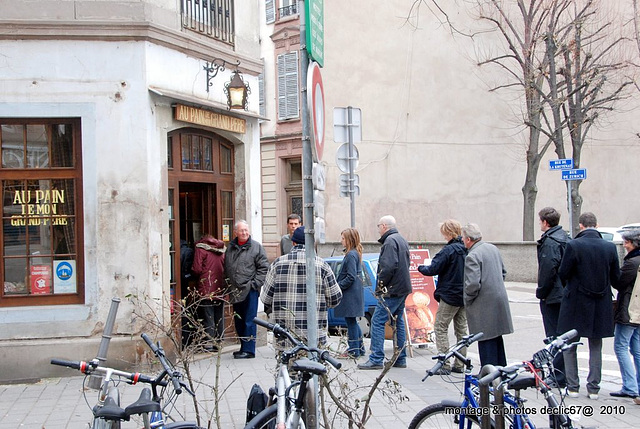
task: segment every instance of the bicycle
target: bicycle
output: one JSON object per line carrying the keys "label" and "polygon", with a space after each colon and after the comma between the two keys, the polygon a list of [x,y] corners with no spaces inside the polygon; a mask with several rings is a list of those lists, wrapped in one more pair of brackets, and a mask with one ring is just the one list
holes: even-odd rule
{"label": "bicycle", "polygon": [[[154,377],[135,372],[128,372],[100,365],[100,361],[96,358],[88,362],[82,361],[72,361],[52,358],[50,364],[67,367],[78,370],[86,375],[85,382],[92,375],[96,374],[103,377],[98,395],[98,402],[92,407],[93,419],[91,429],[120,429],[122,421],[128,421],[135,415],[141,415],[145,429],[202,429],[194,422],[186,422],[176,421],[166,424],[166,418],[171,418],[168,409],[173,407],[178,396],[184,391],[195,397],[195,395],[182,380],[182,375],[167,359],[163,349],[159,343],[155,344],[144,332],[141,336],[159,360],[163,368],[161,373]],[[118,384],[123,381],[129,384],[145,383],[152,387],[145,387],[136,401],[123,409],[120,405],[120,395]],[[86,389],[82,389],[85,395],[85,401],[89,404],[86,394]],[[171,392],[166,391],[170,384],[173,388]],[[159,386],[162,390],[158,392]]]}
{"label": "bicycle", "polygon": [[[430,405],[418,412],[409,425],[409,429],[424,428],[464,428],[481,427],[481,416],[490,416],[492,410],[498,412],[508,420],[508,427],[514,429],[535,429],[535,425],[526,412],[525,401],[520,395],[520,391],[534,386],[542,394],[546,401],[550,427],[554,429],[564,428],[569,429],[573,428],[571,416],[560,412],[565,409],[563,402],[564,396],[560,391],[560,402],[545,381],[554,374],[553,359],[558,354],[578,344],[566,344],[578,334],[572,330],[555,339],[544,340],[549,345],[534,354],[532,360],[500,368],[489,366],[483,368],[481,374],[489,372],[481,378],[471,374],[472,366],[470,360],[460,354],[459,350],[478,340],[483,334],[468,335],[455,345],[446,353],[433,357],[439,361],[428,372],[423,381],[437,372],[449,358],[454,357],[462,361],[466,368],[462,401],[444,400],[439,403]],[[503,391],[503,404],[494,404],[486,409],[480,406],[480,386],[487,386],[500,377],[501,381],[490,393],[494,395],[506,385],[507,391]],[[490,427],[496,427],[495,419],[490,419]],[[532,372],[526,375],[520,374],[523,369]],[[507,390],[514,390],[514,395]]]}
{"label": "bicycle", "polygon": [[[337,369],[341,368],[342,364],[330,356],[329,351],[310,347],[298,340],[286,329],[276,324],[272,324],[256,317],[254,323],[272,331],[276,339],[288,340],[295,347],[281,352],[279,359],[279,366],[275,386],[269,390],[269,400],[265,409],[257,415],[246,425],[245,429],[277,428],[296,429],[308,429],[317,428],[316,413],[317,406],[314,393],[315,389],[313,375],[321,376],[327,373],[327,368],[323,363],[327,362]],[[299,373],[299,380],[292,382],[288,366],[293,359],[290,370]],[[310,358],[297,358],[299,352],[306,352]]]}

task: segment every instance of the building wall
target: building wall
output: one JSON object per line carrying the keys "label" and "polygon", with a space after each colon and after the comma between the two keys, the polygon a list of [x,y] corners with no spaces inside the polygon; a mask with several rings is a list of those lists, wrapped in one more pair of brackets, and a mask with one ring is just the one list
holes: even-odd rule
{"label": "building wall", "polygon": [[[362,142],[357,144],[360,154],[359,173],[361,194],[356,200],[356,224],[366,240],[376,240],[376,221],[384,214],[393,214],[409,240],[440,240],[438,222],[448,218],[478,223],[488,241],[518,241],[522,239],[522,189],[525,172],[525,132],[512,115],[522,110],[515,92],[489,92],[489,87],[504,78],[499,69],[476,66],[477,54],[496,50],[496,38],[477,35],[474,40],[452,33],[422,6],[419,18],[408,19],[410,4],[402,1],[385,2],[375,7],[375,14],[367,1],[358,0],[350,2],[325,2],[325,66],[322,70],[325,89],[326,140],[324,161],[327,165],[326,218],[328,240],[337,240],[340,230],[346,226],[349,200],[338,196],[338,170],[334,159],[338,144],[333,142],[332,112],[335,107],[355,106],[362,109]],[[639,155],[637,113],[640,96],[635,91],[630,99],[618,105],[618,111],[594,129],[583,150],[581,167],[588,169],[588,177],[579,188],[584,198],[583,211],[594,211],[602,226],[639,222],[640,200],[630,197],[625,185]],[[562,212],[562,225],[568,226],[565,183],[560,179],[560,172],[548,171],[548,160],[558,158],[550,149],[542,161],[538,177],[536,212],[549,204]],[[473,24],[466,9],[458,8],[451,18],[459,25]]]}
{"label": "building wall", "polygon": [[[350,200],[339,196],[339,172],[335,158],[339,144],[333,142],[333,108],[351,106],[362,109],[362,142],[356,144],[361,157],[356,172],[359,176],[360,194],[356,199],[356,225],[365,240],[377,241],[376,222],[382,215],[393,214],[408,240],[440,240],[438,223],[447,218],[478,223],[488,241],[522,241],[523,187],[526,167],[526,132],[514,115],[521,111],[519,92],[488,90],[506,79],[497,68],[477,67],[478,55],[496,51],[500,39],[496,35],[478,34],[473,40],[450,31],[422,4],[419,15],[405,1],[389,1],[373,6],[365,0],[346,2],[324,2],[324,37],[325,65],[322,71],[325,101],[325,145],[323,161],[327,174],[325,197],[327,241],[338,241],[340,231],[350,224]],[[584,199],[582,210],[595,212],[602,226],[615,226],[640,221],[640,200],[630,197],[626,183],[640,152],[636,117],[640,96],[636,91],[592,131],[583,149],[581,167],[588,170],[587,180],[582,182],[580,191]],[[542,160],[538,175],[536,212],[546,206],[554,206],[562,213],[562,226],[568,227],[567,188],[558,171],[548,171],[548,161],[559,157],[550,149]],[[265,25],[261,16],[265,64],[275,55],[282,29],[277,24]],[[459,7],[449,17],[462,28],[479,28],[470,11]],[[262,124],[263,139],[285,132],[273,120]],[[268,94],[267,115],[274,118],[274,94]]]}
{"label": "building wall", "polygon": [[[87,358],[82,352],[97,345],[113,296],[122,298],[114,331],[115,338],[110,358],[135,362],[135,338],[145,324],[144,313],[168,324],[170,320],[168,300],[170,275],[167,185],[167,132],[184,127],[197,127],[220,134],[235,145],[237,185],[236,217],[247,219],[255,230],[254,236],[261,241],[260,147],[259,143],[257,75],[260,71],[257,1],[236,2],[236,43],[233,47],[181,29],[177,1],[44,1],[40,2],[0,0],[0,67],[2,71],[0,117],[80,117],[82,122],[82,143],[84,218],[85,300],[84,304],[0,308],[0,380],[33,378],[50,374],[49,357]],[[248,122],[244,135],[181,122],[174,119],[172,105],[178,102],[227,113],[223,84],[229,81],[233,66],[219,73],[207,94],[203,65],[214,57],[242,62],[240,68],[252,88],[248,112],[238,113]],[[18,356],[28,356],[27,371],[16,371]]]}

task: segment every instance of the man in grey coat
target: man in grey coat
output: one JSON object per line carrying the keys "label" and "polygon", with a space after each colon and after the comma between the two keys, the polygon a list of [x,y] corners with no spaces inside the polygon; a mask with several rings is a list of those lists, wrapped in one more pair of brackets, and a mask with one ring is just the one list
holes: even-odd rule
{"label": "man in grey coat", "polygon": [[261,244],[251,238],[248,223],[243,220],[238,220],[234,227],[235,238],[229,244],[226,251],[224,265],[230,302],[233,304],[235,329],[241,341],[241,347],[239,351],[234,352],[234,359],[250,359],[255,357],[255,350],[256,326],[253,321],[257,314],[259,294],[267,273],[269,265],[265,250]]}
{"label": "man in grey coat", "polygon": [[480,360],[482,366],[489,364],[504,366],[508,365],[502,336],[513,332],[513,328],[508,298],[504,282],[506,271],[499,251],[494,245],[481,241],[483,235],[476,224],[468,224],[462,228],[462,237],[463,243],[468,250],[468,254],[465,259],[464,278],[464,301],[470,333],[474,334],[480,332],[484,334],[478,345]]}

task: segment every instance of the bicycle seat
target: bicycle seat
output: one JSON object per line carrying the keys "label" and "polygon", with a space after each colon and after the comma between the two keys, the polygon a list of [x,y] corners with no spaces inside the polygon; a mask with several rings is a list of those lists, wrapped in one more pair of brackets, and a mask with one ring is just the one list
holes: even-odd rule
{"label": "bicycle seat", "polygon": [[309,373],[317,375],[322,375],[327,372],[327,368],[323,365],[319,363],[306,358],[302,358],[304,359],[299,359],[294,362],[292,366],[292,370],[296,371]]}
{"label": "bicycle seat", "polygon": [[521,390],[536,386],[536,380],[533,374],[518,374],[514,379],[510,380],[507,384],[507,388],[511,390]]}
{"label": "bicycle seat", "polygon": [[113,398],[109,396],[105,400],[105,404],[101,407],[94,407],[93,413],[95,417],[100,418],[107,420],[114,420],[119,421],[121,420],[128,421],[130,418],[126,411],[118,406]]}
{"label": "bicycle seat", "polygon": [[151,391],[147,386],[142,391],[139,397],[136,401],[125,408],[125,411],[128,416],[138,414],[143,414],[151,412],[160,411],[161,407],[157,401],[153,401]]}

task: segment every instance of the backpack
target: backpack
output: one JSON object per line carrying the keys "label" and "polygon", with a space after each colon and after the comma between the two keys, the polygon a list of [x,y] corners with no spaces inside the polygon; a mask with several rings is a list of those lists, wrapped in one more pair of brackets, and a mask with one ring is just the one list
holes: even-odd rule
{"label": "backpack", "polygon": [[251,389],[250,393],[248,397],[247,402],[246,425],[257,415],[266,408],[268,400],[267,396],[263,390],[258,384],[254,384]]}

